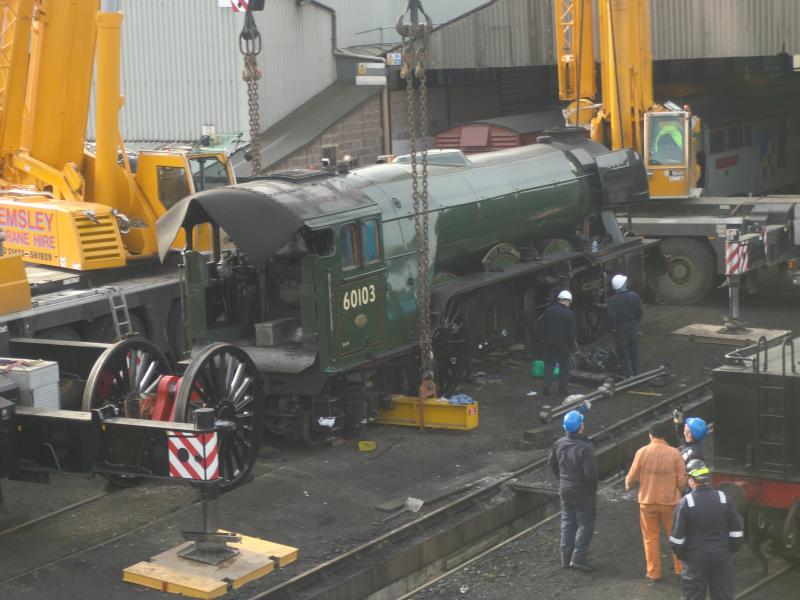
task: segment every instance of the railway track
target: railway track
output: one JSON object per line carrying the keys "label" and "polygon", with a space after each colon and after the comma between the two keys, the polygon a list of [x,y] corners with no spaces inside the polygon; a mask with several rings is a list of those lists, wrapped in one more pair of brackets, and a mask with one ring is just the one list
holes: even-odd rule
{"label": "railway track", "polygon": [[[521,481],[526,475],[545,467],[547,457],[540,457],[521,466],[511,472],[503,473],[472,486],[469,491],[430,512],[288,580],[256,592],[249,600],[268,598],[305,598],[364,597],[373,592],[364,590],[365,580],[378,589],[394,586],[391,591],[398,597],[424,583],[415,573],[426,567],[425,562],[412,557],[422,548],[434,546],[437,550],[442,572],[461,564],[549,518],[558,508],[557,494],[525,486]],[[710,380],[706,380],[664,400],[592,436],[597,449],[600,471],[606,476],[618,472],[642,443],[648,426],[655,420],[671,418],[673,406],[679,403],[696,413],[701,406],[710,404]],[[197,505],[197,500],[182,505],[155,519],[123,530],[108,538],[53,558],[0,579],[0,585],[12,582],[123,539],[155,523],[164,523]],[[1,531],[0,539],[51,519],[68,517],[72,512],[114,494],[105,491]],[[394,579],[375,579],[374,572],[395,573],[385,567],[399,556],[411,567]],[[475,535],[465,537],[467,544],[456,546],[449,540],[454,528],[463,534],[467,529]],[[349,586],[359,588],[361,592],[337,595]],[[476,529],[475,522],[485,522],[485,527]],[[268,476],[271,470],[256,477]]]}
{"label": "railway track", "polygon": [[87,498],[49,512],[32,519],[23,522],[7,528],[0,531],[0,537],[4,536],[29,527],[57,516],[64,513],[77,509],[107,496],[114,492],[105,492],[93,495]]}
{"label": "railway track", "polygon": [[753,584],[736,594],[735,599],[738,600],[751,597],[757,592],[763,590],[774,583],[778,580],[797,570],[797,566],[789,564]]}
{"label": "railway track", "polygon": [[[250,596],[248,600],[362,598],[380,592],[392,597],[404,597],[445,573],[481,556],[551,519],[558,508],[558,494],[520,483],[522,477],[545,466],[548,458],[543,456],[492,480],[430,512],[294,577]],[[711,380],[704,380],[592,436],[601,476],[605,477],[620,472],[647,437],[647,429],[652,422],[671,420],[673,408],[678,404],[695,414],[710,410]]]}

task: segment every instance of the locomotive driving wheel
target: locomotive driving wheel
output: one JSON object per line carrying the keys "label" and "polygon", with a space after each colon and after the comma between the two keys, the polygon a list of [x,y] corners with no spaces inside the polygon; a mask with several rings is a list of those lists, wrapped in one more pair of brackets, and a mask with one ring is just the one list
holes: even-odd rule
{"label": "locomotive driving wheel", "polygon": [[82,403],[82,411],[89,411],[107,405],[114,405],[122,416],[140,416],[130,414],[132,401],[154,393],[161,376],[172,373],[171,365],[163,353],[150,341],[143,339],[128,339],[117,343],[105,350],[93,367],[86,382]]}
{"label": "locomotive driving wheel", "polygon": [[[171,364],[161,351],[150,341],[143,339],[127,339],[110,346],[95,363],[86,382],[82,402],[82,411],[88,411],[109,405],[115,406],[120,416],[141,417],[143,407],[154,393],[161,376],[172,373]],[[103,474],[104,478],[116,487],[126,488],[136,485],[142,480],[138,477],[115,474]]]}
{"label": "locomotive driving wheel", "polygon": [[199,408],[214,408],[219,438],[219,472],[222,490],[226,491],[241,484],[252,469],[260,447],[262,430],[264,423],[264,397],[258,370],[248,355],[238,347],[221,343],[209,345],[191,361],[181,382],[176,399],[175,410],[176,419],[191,423],[194,411]]}
{"label": "locomotive driving wheel", "polygon": [[467,371],[469,360],[469,345],[467,331],[467,307],[465,303],[457,299],[448,303],[443,313],[439,327],[435,330],[433,343],[435,362],[435,380],[439,388],[440,395],[448,396],[453,393]]}

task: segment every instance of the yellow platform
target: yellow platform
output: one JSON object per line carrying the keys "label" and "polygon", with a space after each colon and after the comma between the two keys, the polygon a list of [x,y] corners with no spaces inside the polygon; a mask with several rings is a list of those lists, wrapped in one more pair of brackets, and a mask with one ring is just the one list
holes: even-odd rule
{"label": "yellow platform", "polygon": [[153,557],[148,561],[139,562],[123,570],[123,581],[167,592],[185,595],[196,598],[209,599],[219,597],[271,572],[277,565],[282,567],[296,561],[299,553],[296,548],[242,535],[241,542],[228,544],[239,550],[239,554],[217,565],[209,565],[179,557],[178,553],[193,542],[187,542]]}
{"label": "yellow platform", "polygon": [[[447,399],[439,398],[437,399],[427,399],[424,403],[424,410],[423,415],[425,427],[461,430],[470,430],[476,428],[479,422],[478,402],[467,405],[450,404]],[[418,417],[418,398],[399,395],[392,395],[392,407],[388,409],[380,409],[376,422],[383,424],[415,426],[419,426]]]}

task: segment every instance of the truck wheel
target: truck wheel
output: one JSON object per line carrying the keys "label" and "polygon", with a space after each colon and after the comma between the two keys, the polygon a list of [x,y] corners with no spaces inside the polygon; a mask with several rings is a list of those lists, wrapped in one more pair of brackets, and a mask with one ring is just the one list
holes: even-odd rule
{"label": "truck wheel", "polygon": [[659,279],[657,287],[657,296],[667,304],[680,305],[689,305],[698,302],[710,291],[713,285],[715,274],[714,263],[712,254],[706,246],[697,240],[686,238],[670,238],[662,241],[662,253],[668,257],[666,271]]}
{"label": "truck wheel", "polygon": [[[96,319],[85,328],[84,335],[85,341],[104,343],[115,343],[117,340],[113,322],[111,316],[105,315]],[[146,330],[143,320],[137,316],[135,312],[130,312],[131,328],[135,333],[135,337],[146,337]]]}

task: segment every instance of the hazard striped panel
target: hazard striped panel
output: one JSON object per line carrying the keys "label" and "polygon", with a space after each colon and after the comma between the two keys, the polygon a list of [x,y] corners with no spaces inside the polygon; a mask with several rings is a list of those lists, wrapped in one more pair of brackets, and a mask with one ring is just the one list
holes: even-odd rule
{"label": "hazard striped panel", "polygon": [[725,275],[734,275],[746,273],[749,268],[749,252],[747,243],[735,242],[725,242]]}
{"label": "hazard striped panel", "polygon": [[217,432],[201,433],[195,433],[175,431],[167,431],[170,477],[189,480],[206,481],[219,479],[218,442],[218,436]]}

